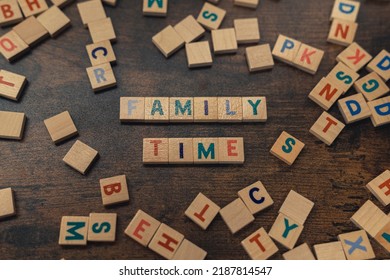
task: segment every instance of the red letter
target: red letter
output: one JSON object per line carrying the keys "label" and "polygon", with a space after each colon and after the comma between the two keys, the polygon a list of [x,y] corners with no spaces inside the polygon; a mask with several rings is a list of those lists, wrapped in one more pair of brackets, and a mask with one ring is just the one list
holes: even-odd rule
{"label": "red letter", "polygon": [[159,240],[158,245],[160,245],[170,251],[173,252],[175,249],[169,246],[171,244],[169,243],[174,243],[176,246],[178,243],[179,242],[166,234],[164,233],[163,232],[162,237],[166,238],[166,242],[164,243],[160,241]]}
{"label": "red letter", "polygon": [[355,56],[350,56],[346,58],[350,60],[353,59],[356,61],[352,64],[356,64],[360,62],[366,55],[363,52],[360,57],[359,54],[360,56],[360,50],[358,49],[356,49],[356,53]]}
{"label": "red letter", "polygon": [[6,19],[10,18],[14,16],[14,12],[11,9],[11,5],[7,4],[3,4],[5,5],[1,5],[1,10],[4,17]]}
{"label": "red letter", "polygon": [[227,144],[228,156],[238,156],[238,153],[234,152],[233,151],[237,149],[236,146],[232,146],[232,144],[237,144],[237,140],[227,140]]}
{"label": "red letter", "polygon": [[114,183],[116,184],[111,184],[103,187],[104,191],[105,194],[108,195],[112,195],[114,192],[117,193],[121,192],[121,183]]}
{"label": "red letter", "polygon": [[380,189],[382,189],[386,187],[388,190],[389,191],[385,192],[386,197],[387,196],[390,195],[390,179],[388,179],[388,180],[384,182],[380,185],[379,186]]}
{"label": "red letter", "polygon": [[341,33],[341,37],[345,40],[348,34],[349,29],[349,25],[346,25],[346,27],[344,31],[343,28],[342,24],[338,24],[335,32],[335,36],[338,37],[338,34]]}
{"label": "red letter", "polygon": [[337,125],[337,122],[336,122],[330,118],[328,117],[326,117],[326,119],[328,122],[324,129],[323,130],[324,133],[326,133],[331,126],[332,125]]}
{"label": "red letter", "polygon": [[34,10],[33,5],[35,4],[39,10],[41,8],[40,3],[39,4],[38,0],[26,0],[26,2],[31,12],[32,11]]}
{"label": "red letter", "polygon": [[10,82],[4,81],[3,78],[5,77],[1,76],[0,77],[0,84],[2,84],[12,87],[14,87],[14,84]]}
{"label": "red letter", "polygon": [[141,232],[145,232],[145,228],[143,227],[144,225],[149,227],[150,225],[150,223],[143,219],[142,219],[138,225],[137,226],[133,234],[136,237],[140,239],[142,239],[142,236],[138,233]]}
{"label": "red letter", "polygon": [[9,38],[5,38],[0,41],[0,45],[5,51],[10,52],[16,49],[17,47]]}
{"label": "red letter", "polygon": [[150,143],[154,144],[154,156],[158,156],[158,144],[160,144],[163,142],[160,140],[151,140]]}
{"label": "red letter", "polygon": [[306,48],[303,53],[300,60],[302,61],[300,62],[304,62],[305,59],[307,63],[310,64],[311,64],[310,56],[314,54],[315,53],[317,52],[314,49],[312,52],[308,52],[308,50],[310,49]]}
{"label": "red letter", "polygon": [[338,88],[333,89],[332,91],[331,86],[328,82],[325,87],[320,91],[319,95],[322,96],[326,91],[326,95],[325,98],[327,101],[331,100],[334,95],[335,93],[336,95],[337,89]]}
{"label": "red letter", "polygon": [[257,234],[249,240],[251,243],[255,242],[263,253],[264,252],[266,251],[264,247],[259,240],[260,236],[260,234]]}
{"label": "red letter", "polygon": [[200,213],[194,213],[194,216],[198,218],[203,222],[205,221],[205,218],[203,216],[209,207],[209,206],[210,205],[206,204],[203,209],[202,209]]}

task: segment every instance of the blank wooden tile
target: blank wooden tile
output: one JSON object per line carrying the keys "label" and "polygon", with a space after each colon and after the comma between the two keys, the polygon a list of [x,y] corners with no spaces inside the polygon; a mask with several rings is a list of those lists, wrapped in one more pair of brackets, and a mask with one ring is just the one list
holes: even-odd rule
{"label": "blank wooden tile", "polygon": [[7,217],[14,216],[16,213],[15,209],[14,200],[13,190],[10,188],[6,188],[4,189],[0,189],[0,219],[6,218]]}
{"label": "blank wooden tile", "polygon": [[65,111],[52,117],[43,121],[49,133],[52,140],[55,144],[57,144],[78,134],[78,132],[69,112]]}
{"label": "blank wooden tile", "polygon": [[167,259],[172,259],[179,247],[185,236],[167,225],[162,223],[153,237],[148,246],[151,250],[157,253],[163,257]]}
{"label": "blank wooden tile", "polygon": [[161,51],[166,58],[170,56],[182,47],[185,43],[181,36],[179,35],[171,25],[169,25],[161,31],[155,35],[153,36],[152,41],[157,48]]}
{"label": "blank wooden tile", "polygon": [[78,11],[79,11],[82,22],[85,28],[87,28],[90,23],[95,21],[104,19],[107,17],[102,3],[101,1],[84,1],[86,2],[78,3],[77,5]]}
{"label": "blank wooden tile", "polygon": [[338,85],[328,78],[322,78],[319,83],[315,86],[308,96],[311,100],[317,104],[325,110],[329,110],[331,107],[343,93],[343,92],[339,87]]}
{"label": "blank wooden tile", "polygon": [[63,159],[64,162],[71,167],[78,171],[82,174],[85,175],[91,165],[98,155],[98,152],[92,148],[82,142],[78,140],[77,140],[68,152]]}
{"label": "blank wooden tile", "polygon": [[341,132],[345,126],[342,122],[338,120],[331,115],[324,111],[321,115],[313,125],[310,129],[310,133],[311,133],[326,144],[326,145],[330,146],[338,136]]}
{"label": "blank wooden tile", "polygon": [[246,48],[246,58],[248,66],[250,72],[254,72],[268,69],[272,69],[274,65],[274,63],[271,51],[269,44],[262,44],[264,45],[260,45]]}
{"label": "blank wooden tile", "polygon": [[330,20],[337,19],[341,19],[353,22],[355,22],[359,11],[360,5],[360,3],[356,1],[342,0],[335,0],[331,15]]}
{"label": "blank wooden tile", "polygon": [[184,239],[179,247],[176,252],[172,259],[175,260],[204,260],[207,254],[207,252],[193,243],[186,239]]}
{"label": "blank wooden tile", "polygon": [[234,26],[237,42],[239,44],[252,43],[256,43],[260,41],[260,35],[258,19],[256,18],[247,18],[243,19],[235,19],[234,22]]}
{"label": "blank wooden tile", "polygon": [[214,122],[218,121],[218,98],[216,97],[194,97],[194,122]]}
{"label": "blank wooden tile", "polygon": [[326,77],[326,78],[332,82],[332,83],[337,84],[338,88],[344,92],[344,93],[348,91],[355,81],[359,78],[359,74],[354,71],[343,63],[339,62],[329,73]]}
{"label": "blank wooden tile", "polygon": [[155,16],[164,17],[167,15],[168,5],[168,0],[143,0],[143,15],[151,16]]}
{"label": "blank wooden tile", "polygon": [[121,175],[112,177],[101,179],[99,181],[102,199],[102,204],[105,206],[121,203],[129,201],[129,194],[127,185],[126,176],[124,175]]}
{"label": "blank wooden tile", "polygon": [[192,138],[169,138],[169,163],[172,164],[192,164],[194,163],[193,156],[194,156],[193,151],[193,143]]}
{"label": "blank wooden tile", "polygon": [[358,24],[353,22],[339,19],[334,19],[332,22],[328,36],[327,41],[331,43],[337,44],[343,46],[348,46],[354,41],[358,26]]}
{"label": "blank wooden tile", "polygon": [[390,252],[390,222],[388,222],[378,233],[374,238],[382,247],[386,249],[389,254]]}
{"label": "blank wooden tile", "polygon": [[227,225],[232,234],[234,234],[249,224],[254,221],[254,217],[245,205],[243,201],[239,197],[232,202],[227,205],[219,211],[222,218]]}
{"label": "blank wooden tile", "polygon": [[24,128],[26,120],[26,117],[24,113],[14,112],[4,111],[0,111],[0,138],[9,139],[21,140],[23,137]]}
{"label": "blank wooden tile", "polygon": [[242,105],[242,99],[239,97],[218,97],[218,121],[221,122],[242,122],[243,118]]}
{"label": "blank wooden tile", "polygon": [[29,46],[22,40],[16,32],[12,30],[0,37],[0,51],[1,53],[4,57],[6,59],[10,62],[14,60],[29,50]]}
{"label": "blank wooden tile", "polygon": [[286,132],[283,131],[269,152],[289,165],[292,165],[304,147],[306,145],[300,141]]}
{"label": "blank wooden tile", "polygon": [[88,241],[99,242],[114,242],[116,238],[116,234],[117,214],[115,213],[90,213],[89,218]]}
{"label": "blank wooden tile", "polygon": [[337,242],[334,242],[319,244],[313,246],[318,260],[346,260],[346,258],[340,241],[335,241]]}
{"label": "blank wooden tile", "polygon": [[251,213],[251,214],[255,214],[271,206],[274,202],[271,197],[268,193],[264,185],[259,181],[256,182],[246,187],[238,192],[238,195],[242,200]]}
{"label": "blank wooden tile", "polygon": [[279,35],[272,51],[272,55],[277,59],[286,63],[292,65],[294,60],[297,55],[299,50],[302,43],[301,42],[285,36],[280,34]]}
{"label": "blank wooden tile", "polygon": [[236,53],[238,49],[237,42],[235,35],[235,32],[233,28],[226,28],[224,29],[212,30],[211,33],[213,45],[213,49],[215,54],[217,54]]}
{"label": "blank wooden tile", "polygon": [[193,122],[194,118],[193,109],[193,98],[191,97],[182,97],[178,98],[174,97],[170,97],[169,100],[169,118],[170,122]]}
{"label": "blank wooden tile", "polygon": [[18,100],[27,82],[27,81],[26,77],[21,75],[4,70],[0,70],[0,96],[16,101]]}
{"label": "blank wooden tile", "polygon": [[243,122],[266,122],[267,120],[267,106],[266,97],[242,97],[243,117]]}
{"label": "blank wooden tile", "polygon": [[116,42],[116,36],[114,28],[112,24],[111,18],[105,18],[99,20],[93,21],[89,23],[88,22],[88,26],[93,43],[95,43],[103,41],[108,40],[111,42]]}
{"label": "blank wooden tile", "polygon": [[209,42],[207,41],[202,41],[204,42],[200,42],[190,43],[185,45],[187,59],[188,67],[191,68],[210,66],[211,66],[213,61],[210,49]]}
{"label": "blank wooden tile", "polygon": [[358,80],[354,83],[354,87],[356,91],[363,94],[367,101],[371,101],[380,97],[386,94],[390,91],[389,87],[386,84],[379,76],[379,75],[374,72],[373,72]]}
{"label": "blank wooden tile", "polygon": [[190,205],[185,211],[185,215],[204,230],[206,230],[210,224],[214,219],[218,213],[221,208],[211,200],[201,193],[199,193]]}
{"label": "blank wooden tile", "polygon": [[87,238],[89,222],[89,217],[79,216],[63,216],[61,220],[60,232],[59,239],[59,245],[87,245]]}
{"label": "blank wooden tile", "polygon": [[210,30],[215,30],[219,28],[226,14],[226,11],[220,8],[206,2],[203,6],[198,16],[197,21],[207,29]]}
{"label": "blank wooden tile", "polygon": [[87,45],[86,48],[89,58],[91,62],[92,66],[95,66],[106,63],[110,63],[114,64],[116,61],[116,57],[113,49],[111,44],[109,40],[105,40],[97,43]]}
{"label": "blank wooden tile", "polygon": [[244,139],[241,137],[230,137],[232,138],[225,137],[221,137],[223,138],[218,138],[219,156],[219,163],[222,164],[243,164],[245,160],[244,145]]}
{"label": "blank wooden tile", "polygon": [[23,20],[23,16],[18,4],[17,0],[2,0],[0,3],[0,26],[6,26],[10,25],[15,24]]}
{"label": "blank wooden tile", "polygon": [[120,97],[120,121],[123,122],[143,122],[145,119],[145,98],[143,97]]}
{"label": "blank wooden tile", "polygon": [[40,23],[45,27],[53,38],[57,36],[61,33],[66,29],[71,26],[71,22],[69,18],[56,6],[52,6],[52,7],[43,13],[37,18]]}
{"label": "blank wooden tile", "polygon": [[217,164],[219,161],[219,149],[218,142],[219,144],[218,138],[193,138],[193,142],[194,162],[196,164]]}
{"label": "blank wooden tile", "polygon": [[301,195],[293,190],[291,190],[287,196],[279,211],[279,213],[281,213],[289,217],[298,223],[302,225],[304,224],[313,207],[314,207],[314,203],[305,197]]}
{"label": "blank wooden tile", "polygon": [[145,121],[148,122],[168,122],[169,120],[169,98],[167,97],[146,97],[145,100]]}
{"label": "blank wooden tile", "polygon": [[60,8],[62,8],[71,3],[75,1],[76,0],[50,0],[53,4],[54,5],[55,5]]}
{"label": "blank wooden tile", "polygon": [[239,6],[250,8],[256,9],[259,3],[259,0],[234,0],[234,5]]}
{"label": "blank wooden tile", "polygon": [[286,260],[315,260],[315,258],[312,252],[306,242],[295,248],[283,254],[283,258]]}
{"label": "blank wooden tile", "polygon": [[245,250],[252,260],[265,260],[269,258],[277,252],[278,252],[278,248],[263,228],[260,228],[242,241],[241,244]]}
{"label": "blank wooden tile", "polygon": [[42,24],[33,16],[31,16],[20,23],[14,27],[13,28],[13,29],[25,43],[31,46],[35,44],[36,44],[49,36],[48,32]]}
{"label": "blank wooden tile", "polygon": [[387,50],[382,50],[375,58],[371,60],[371,62],[366,66],[367,70],[371,72],[375,72],[380,76],[387,82],[390,78],[390,66],[389,68],[390,62],[390,54]]}
{"label": "blank wooden tile", "polygon": [[86,69],[93,91],[96,92],[110,88],[115,87],[116,85],[116,79],[112,68],[110,64],[111,63],[107,63],[99,65],[90,67]]}
{"label": "blank wooden tile", "polygon": [[348,124],[365,119],[371,116],[371,112],[362,94],[358,93],[344,98],[339,100],[338,101],[338,106],[341,113],[346,123]]}
{"label": "blank wooden tile", "polygon": [[322,60],[324,53],[325,52],[321,50],[305,44],[301,44],[300,48],[296,56],[293,61],[294,66],[300,69],[301,70],[311,74],[315,74],[317,71]]}
{"label": "blank wooden tile", "polygon": [[365,231],[364,230],[356,231],[339,235],[338,238],[342,245],[345,254],[348,260],[363,260],[374,259],[375,255],[369,240]]}
{"label": "blank wooden tile", "polygon": [[385,170],[385,171],[375,178],[369,182],[366,186],[369,191],[385,206],[389,205],[390,203],[390,170]]}
{"label": "blank wooden tile", "polygon": [[25,17],[27,18],[33,15],[36,15],[41,13],[48,9],[48,6],[45,0],[33,0],[35,1],[29,0],[18,0],[19,5]]}
{"label": "blank wooden tile", "polygon": [[159,227],[161,223],[157,220],[151,216],[139,209],[136,214],[131,221],[125,230],[125,234],[145,247],[147,246]]}
{"label": "blank wooden tile", "polygon": [[390,96],[385,96],[385,97],[375,100],[368,102],[367,104],[371,112],[371,120],[373,124],[375,127],[384,125],[390,123]]}
{"label": "blank wooden tile", "polygon": [[353,42],[336,57],[336,61],[341,62],[342,62],[356,72],[357,72],[362,68],[371,60],[372,56],[359,45],[355,42]]}
{"label": "blank wooden tile", "polygon": [[205,31],[205,30],[196,20],[192,15],[189,15],[174,26],[175,31],[180,35],[185,42],[186,43],[190,43],[197,40],[198,39],[204,35]]}
{"label": "blank wooden tile", "polygon": [[146,164],[168,164],[169,162],[169,158],[168,154],[169,148],[168,138],[144,138],[143,141],[143,163]]}
{"label": "blank wooden tile", "polygon": [[293,249],[295,245],[303,230],[304,226],[298,223],[292,219],[280,213],[274,223],[269,232],[269,236],[285,247],[289,249]]}

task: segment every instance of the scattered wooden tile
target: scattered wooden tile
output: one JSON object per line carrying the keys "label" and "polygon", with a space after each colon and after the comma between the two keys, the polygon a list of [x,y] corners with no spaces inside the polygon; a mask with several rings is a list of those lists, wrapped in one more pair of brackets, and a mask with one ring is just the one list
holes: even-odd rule
{"label": "scattered wooden tile", "polygon": [[192,164],[194,163],[193,156],[194,156],[193,149],[193,143],[192,138],[170,138],[169,141],[169,154],[168,158],[169,160],[169,164]]}
{"label": "scattered wooden tile", "polygon": [[143,0],[143,15],[149,16],[153,16],[164,17],[167,15],[168,5],[168,0]]}
{"label": "scattered wooden tile", "polygon": [[6,26],[10,25],[15,24],[23,20],[23,16],[18,4],[17,0],[2,0],[0,3],[0,26]]}
{"label": "scattered wooden tile", "polygon": [[77,4],[77,8],[80,14],[81,19],[83,24],[86,29],[90,23],[95,21],[102,20],[107,18],[103,5],[101,1],[84,1],[86,2],[79,3]]}
{"label": "scattered wooden tile", "polygon": [[215,164],[219,162],[219,147],[218,142],[219,144],[218,138],[193,138],[193,142],[194,162],[196,164]]}
{"label": "scattered wooden tile", "polygon": [[236,53],[238,49],[237,42],[235,35],[235,32],[233,28],[226,28],[224,29],[212,30],[211,33],[213,45],[214,53],[217,54]]}
{"label": "scattered wooden tile", "polygon": [[235,19],[234,22],[234,26],[237,42],[238,44],[255,43],[259,42],[260,40],[260,35],[258,19],[256,18],[247,18],[243,19]]}
{"label": "scattered wooden tile", "polygon": [[354,42],[351,44],[343,51],[336,57],[336,61],[341,62],[342,62],[356,72],[358,71],[366,65],[372,58],[373,57],[360,46],[355,42]]}
{"label": "scattered wooden tile", "polygon": [[364,260],[376,258],[372,248],[369,240],[365,231],[360,229],[359,231],[349,232],[351,233],[340,234],[338,237],[342,245],[345,254],[348,260]]}
{"label": "scattered wooden tile", "polygon": [[120,121],[123,122],[143,122],[145,119],[145,98],[143,97],[120,97]]}
{"label": "scattered wooden tile", "polygon": [[348,124],[365,119],[371,116],[371,112],[362,94],[358,93],[351,96],[346,97],[342,99],[338,100],[338,106],[341,113],[346,123]]}
{"label": "scattered wooden tile", "polygon": [[99,20],[93,21],[89,23],[88,22],[88,26],[93,43],[95,43],[103,41],[108,40],[111,42],[116,42],[116,36],[114,28],[112,24],[111,18],[105,18]]}
{"label": "scattered wooden tile", "polygon": [[44,39],[48,37],[49,35],[48,31],[45,28],[34,16],[31,16],[20,23],[14,27],[13,28],[13,29],[25,43],[31,46],[40,42]]}
{"label": "scattered wooden tile", "polygon": [[185,43],[181,36],[179,35],[171,25],[169,25],[161,31],[155,35],[153,36],[152,41],[157,48],[161,51],[166,58],[170,56],[182,47]]}
{"label": "scattered wooden tile", "polygon": [[53,4],[54,5],[60,8],[62,8],[71,3],[75,1],[76,0],[50,0]]}
{"label": "scattered wooden tile", "polygon": [[329,79],[332,83],[337,84],[338,88],[344,92],[344,93],[348,91],[355,81],[359,78],[359,74],[354,71],[343,63],[339,62],[329,73],[325,78]]}
{"label": "scattered wooden tile", "polygon": [[245,205],[243,201],[239,198],[238,198],[227,205],[219,211],[222,218],[227,225],[232,234],[234,234],[249,224],[254,221],[254,217]]}
{"label": "scattered wooden tile", "polygon": [[169,162],[169,147],[168,138],[144,138],[143,141],[143,163],[146,164],[168,164]]}
{"label": "scattered wooden tile", "polygon": [[173,260],[204,260],[207,254],[207,252],[202,249],[185,238],[180,245],[172,259]]}
{"label": "scattered wooden tile", "polygon": [[175,31],[180,35],[185,42],[186,43],[190,43],[197,40],[198,39],[204,35],[205,31],[205,30],[196,20],[192,15],[189,15],[177,24],[174,27]]}
{"label": "scattered wooden tile", "polygon": [[204,230],[206,230],[210,224],[214,219],[218,213],[221,208],[211,200],[201,193],[200,192],[197,196],[186,210],[185,215]]}
{"label": "scattered wooden tile", "polygon": [[102,2],[108,5],[112,6],[116,6],[117,0],[102,0]]}
{"label": "scattered wooden tile", "polygon": [[19,5],[25,17],[27,18],[33,15],[37,15],[47,10],[48,8],[48,6],[45,0],[18,0]]}
{"label": "scattered wooden tile", "polygon": [[23,41],[15,31],[12,30],[0,37],[0,51],[3,56],[10,62],[14,60],[29,50],[29,46]]}
{"label": "scattered wooden tile", "polygon": [[315,74],[316,73],[318,69],[324,54],[324,51],[320,50],[308,45],[302,43],[298,52],[296,56],[293,61],[294,66],[300,69],[301,70],[311,74]]}
{"label": "scattered wooden tile", "polygon": [[346,259],[343,248],[340,241],[335,241],[337,242],[334,242],[319,244],[313,246],[318,260],[346,260]]}
{"label": "scattered wooden tile", "polygon": [[331,115],[324,111],[321,115],[313,125],[310,129],[310,133],[311,133],[326,144],[326,145],[330,146],[338,136],[341,132],[345,126],[342,122],[338,120]]}
{"label": "scattered wooden tile", "polygon": [[274,65],[274,63],[271,51],[269,44],[262,44],[264,45],[260,45],[246,48],[246,58],[248,66],[250,72],[254,72],[268,69],[272,69]]}
{"label": "scattered wooden tile", "polygon": [[208,41],[205,41],[201,42],[189,43],[185,45],[188,67],[191,68],[210,66],[211,66],[213,61],[210,49],[209,42]]}
{"label": "scattered wooden tile", "polygon": [[82,142],[78,140],[77,140],[68,152],[63,159],[64,162],[71,167],[78,171],[82,174],[85,175],[91,165],[98,155],[98,152],[92,148]]}
{"label": "scattered wooden tile", "polygon": [[338,84],[334,83],[331,79],[327,78],[322,78],[318,84],[317,84],[307,97],[317,104],[325,110],[329,110],[331,107],[343,93],[343,91],[339,88]]}
{"label": "scattered wooden tile", "polygon": [[78,135],[78,132],[69,112],[65,111],[63,112],[45,120],[44,119],[44,123],[49,133],[52,140],[55,144],[57,144],[76,135]]}
{"label": "scattered wooden tile", "polygon": [[286,132],[284,130],[271,149],[270,152],[272,154],[289,165],[292,165],[304,147],[306,145],[300,141]]}
{"label": "scattered wooden tile", "polygon": [[26,117],[24,113],[14,112],[4,111],[0,111],[0,138],[9,139],[21,140],[23,137],[24,128],[26,120]]}
{"label": "scattered wooden tile", "polygon": [[101,65],[94,66],[87,68],[86,69],[93,91],[96,92],[110,88],[115,87],[116,85],[116,78],[115,78],[113,70],[109,62]]}
{"label": "scattered wooden tile", "polygon": [[358,26],[358,24],[354,22],[338,19],[334,19],[332,22],[328,36],[327,41],[331,43],[337,44],[343,46],[348,46],[354,41]]}
{"label": "scattered wooden tile", "polygon": [[167,225],[162,223],[153,237],[148,246],[151,250],[157,253],[163,257],[167,259],[172,259],[179,247],[184,238],[184,235],[178,232]]}
{"label": "scattered wooden tile", "polygon": [[161,223],[157,220],[151,216],[139,209],[136,214],[127,227],[125,231],[125,234],[139,243],[145,247],[147,246],[159,227]]}
{"label": "scattered wooden tile", "polygon": [[194,122],[213,122],[218,121],[218,98],[216,97],[194,97]]}
{"label": "scattered wooden tile", "polygon": [[71,22],[69,18],[56,6],[52,6],[52,7],[40,15],[37,19],[47,30],[52,38],[56,37],[66,29],[71,26]]}
{"label": "scattered wooden tile", "polygon": [[293,65],[293,62],[299,51],[302,43],[301,42],[285,36],[280,34],[279,35],[273,49],[272,54],[275,58],[288,64]]}
{"label": "scattered wooden tile", "polygon": [[215,30],[219,28],[226,14],[226,11],[220,8],[206,2],[203,6],[198,16],[197,21],[207,29],[210,30]]}
{"label": "scattered wooden tile", "polygon": [[355,22],[359,11],[360,5],[360,3],[356,1],[342,0],[336,0],[333,7],[331,15],[330,20],[339,19],[347,20],[348,21]]}
{"label": "scattered wooden tile", "polygon": [[25,76],[20,75],[4,70],[0,70],[0,96],[16,101],[18,100],[27,82],[27,80]]}
{"label": "scattered wooden tile", "polygon": [[313,207],[314,207],[314,203],[305,197],[301,195],[293,190],[291,190],[287,196],[279,211],[279,213],[283,214],[289,217],[298,223],[303,225],[305,222]]}
{"label": "scattered wooden tile", "polygon": [[390,252],[390,222],[388,222],[378,233],[374,238],[382,247],[386,249],[389,254]]}
{"label": "scattered wooden tile", "polygon": [[380,97],[386,94],[390,91],[389,87],[386,84],[379,76],[379,75],[374,72],[373,72],[358,80],[354,83],[354,87],[356,91],[363,94],[367,101],[371,101]]}
{"label": "scattered wooden tile", "polygon": [[230,137],[232,138],[225,137],[221,137],[223,138],[218,138],[219,156],[219,163],[222,164],[243,164],[245,160],[244,147],[244,141],[242,137]]}
{"label": "scattered wooden tile", "polygon": [[271,206],[274,202],[271,197],[268,193],[264,185],[259,181],[256,182],[246,187],[238,192],[238,195],[242,200],[251,213],[251,214],[255,214]]}
{"label": "scattered wooden tile", "polygon": [[259,3],[259,0],[234,0],[234,5],[239,6],[255,9],[256,9]]}
{"label": "scattered wooden tile", "polygon": [[274,223],[268,235],[285,247],[289,249],[293,249],[297,241],[303,230],[304,226],[298,223],[292,219],[280,213]]}
{"label": "scattered wooden tile", "polygon": [[385,170],[385,171],[375,178],[369,182],[366,186],[369,191],[385,206],[389,205],[390,203],[390,172],[389,170]]}
{"label": "scattered wooden tile", "polygon": [[86,48],[89,58],[91,62],[92,66],[95,66],[106,63],[110,63],[114,64],[116,61],[116,57],[113,49],[111,44],[109,40],[105,40],[97,43],[87,45]]}
{"label": "scattered wooden tile", "polygon": [[315,258],[307,243],[303,243],[295,248],[283,254],[283,258],[286,260],[315,260]]}
{"label": "scattered wooden tile", "polygon": [[371,72],[375,72],[380,76],[387,82],[390,78],[390,55],[388,51],[384,50],[383,50],[366,66],[367,70]]}
{"label": "scattered wooden tile", "polygon": [[169,98],[167,97],[146,97],[145,100],[145,121],[150,122],[168,122],[169,120]]}
{"label": "scattered wooden tile", "polygon": [[266,97],[242,97],[243,117],[243,122],[266,122],[267,120],[267,106]]}
{"label": "scattered wooden tile", "polygon": [[102,199],[102,204],[105,206],[121,203],[129,201],[129,194],[127,185],[126,176],[124,175],[121,175],[108,178],[100,179],[99,184],[100,182],[100,187]]}
{"label": "scattered wooden tile", "polygon": [[4,189],[0,189],[0,219],[6,218],[12,216],[16,214],[14,202],[14,197],[12,188],[6,188]]}
{"label": "scattered wooden tile", "polygon": [[218,97],[218,120],[221,122],[242,122],[243,119],[242,100],[240,97]]}
{"label": "scattered wooden tile", "polygon": [[241,243],[245,250],[252,260],[265,260],[269,258],[277,252],[278,252],[278,248],[262,227],[256,231],[243,240]]}
{"label": "scattered wooden tile", "polygon": [[89,218],[88,241],[99,242],[114,242],[116,238],[117,213],[90,213]]}
{"label": "scattered wooden tile", "polygon": [[79,216],[62,216],[61,223],[59,239],[59,245],[87,245],[87,237],[89,221],[89,217]]}
{"label": "scattered wooden tile", "polygon": [[169,107],[170,105],[169,112],[169,118],[170,122],[193,122],[194,118],[193,111],[193,98],[191,97],[177,97],[179,98],[170,97],[169,100]]}
{"label": "scattered wooden tile", "polygon": [[385,97],[375,100],[368,102],[367,104],[371,112],[371,120],[374,126],[375,127],[384,125],[390,123],[390,96],[385,96]]}

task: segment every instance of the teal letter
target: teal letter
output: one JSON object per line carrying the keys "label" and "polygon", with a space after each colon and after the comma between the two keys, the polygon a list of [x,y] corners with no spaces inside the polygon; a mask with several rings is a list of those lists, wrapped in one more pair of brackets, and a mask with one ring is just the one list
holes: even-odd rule
{"label": "teal letter", "polygon": [[152,108],[151,115],[153,115],[154,116],[156,112],[159,112],[160,115],[164,115],[163,109],[162,108],[161,101],[159,100],[154,100]]}
{"label": "teal letter", "polygon": [[[369,80],[366,84],[365,82],[362,86],[363,90],[369,93],[370,93],[376,90],[379,86],[379,85],[378,81],[377,81],[373,79]],[[372,87],[368,87],[369,84]]]}
{"label": "teal letter", "polygon": [[258,113],[257,109],[261,101],[260,99],[255,102],[257,103],[253,103],[252,100],[248,100],[248,102],[252,107],[253,111],[253,115],[258,115]]}
{"label": "teal letter", "polygon": [[110,232],[111,228],[111,227],[110,223],[106,222],[102,222],[100,226],[99,223],[97,223],[93,224],[92,229],[93,232],[96,233],[100,233],[104,230],[105,234],[106,233]]}
{"label": "teal letter", "polygon": [[209,147],[206,152],[204,145],[202,144],[204,143],[198,143],[198,159],[201,159],[203,154],[206,160],[208,157],[210,153],[211,155],[211,159],[215,159],[215,147],[214,143],[211,143]]}
{"label": "teal letter", "polygon": [[284,218],[285,229],[283,235],[282,234],[283,238],[287,238],[288,235],[290,231],[296,228],[298,228],[298,225],[296,224],[294,224],[290,226],[289,223],[288,219]]}
{"label": "teal letter", "polygon": [[340,71],[336,73],[336,78],[340,80],[340,81],[344,81],[344,83],[348,85],[349,84],[351,84],[353,80],[352,77],[342,71]]}
{"label": "teal letter", "polygon": [[77,234],[77,230],[82,228],[86,226],[85,222],[68,222],[67,224],[68,228],[69,226],[72,227],[68,229],[67,232],[73,235],[71,236],[67,236],[66,235],[65,240],[83,240],[84,238],[84,236],[78,233]]}
{"label": "teal letter", "polygon": [[148,8],[151,8],[155,1],[157,2],[158,8],[163,8],[163,0],[148,0]]}
{"label": "teal letter", "polygon": [[213,22],[217,20],[218,18],[217,14],[209,12],[210,11],[204,11],[202,14],[202,15],[205,19],[209,19]]}
{"label": "teal letter", "polygon": [[382,236],[389,244],[390,242],[390,234],[386,233],[383,233]]}
{"label": "teal letter", "polygon": [[283,145],[282,148],[283,152],[288,153],[290,153],[293,149],[293,147],[296,143],[295,139],[291,138],[287,138],[285,142],[286,145]]}
{"label": "teal letter", "polygon": [[191,105],[191,100],[187,100],[183,108],[179,100],[175,100],[175,115],[179,115],[179,110],[181,114],[184,115],[187,110],[188,112],[189,117],[191,114],[192,116]]}

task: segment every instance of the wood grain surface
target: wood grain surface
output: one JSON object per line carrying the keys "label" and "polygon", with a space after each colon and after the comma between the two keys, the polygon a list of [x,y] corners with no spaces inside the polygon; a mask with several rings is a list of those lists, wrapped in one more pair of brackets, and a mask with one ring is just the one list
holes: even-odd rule
{"label": "wood grain surface", "polygon": [[[233,19],[258,16],[261,35],[260,43],[269,43],[273,46],[279,33],[326,51],[317,74],[313,76],[280,62],[270,71],[249,74],[244,54],[246,47],[240,46],[237,55],[214,56],[212,68],[188,70],[184,48],[167,60],[152,43],[152,36],[169,24],[174,25],[189,14],[198,15],[204,1],[170,0],[167,18],[142,17],[142,1],[120,0],[116,8],[105,6],[107,16],[111,17],[118,38],[114,48],[118,63],[113,69],[117,80],[117,88],[96,94],[92,92],[85,68],[91,66],[84,46],[92,43],[88,30],[84,29],[75,3],[63,9],[71,19],[72,27],[56,39],[47,39],[28,54],[11,65],[1,57],[0,68],[25,75],[29,83],[19,103],[0,98],[0,110],[25,112],[28,119],[23,141],[0,140],[0,188],[12,187],[15,192],[17,216],[0,221],[0,259],[161,259],[158,255],[127,237],[123,232],[137,210],[141,209],[180,232],[189,240],[207,251],[207,259],[249,259],[240,242],[262,226],[269,231],[288,192],[293,189],[316,203],[297,244],[308,243],[311,248],[314,244],[336,241],[339,234],[357,230],[349,218],[369,198],[388,214],[390,207],[384,208],[363,186],[390,166],[390,130],[388,125],[374,128],[369,119],[348,125],[329,148],[308,132],[323,110],[307,98],[311,90],[336,64],[335,57],[345,48],[325,42],[330,28],[329,18],[334,0],[314,1],[262,0],[256,10],[232,6],[232,0],[222,0],[219,6],[228,11],[221,28],[233,27]],[[119,120],[119,98],[123,96],[253,96],[267,96],[268,118],[267,123],[241,124],[121,124]],[[144,166],[142,162],[142,139],[154,137],[244,137],[246,161],[244,165],[188,166]],[[219,215],[205,232],[183,214],[200,191],[222,207],[236,199],[238,191],[260,179],[275,202],[273,206],[255,215],[255,221],[233,236]],[[58,245],[61,216],[87,216],[92,212],[118,212],[117,242],[110,244],[89,243],[86,247],[62,247]],[[390,49],[390,22],[388,17],[390,6],[389,1],[363,1],[360,9],[356,41],[374,56],[383,49]],[[127,176],[130,198],[130,203],[106,208],[101,203],[99,179],[123,174]],[[77,138],[99,152],[100,157],[85,177],[65,164],[62,159]],[[69,110],[80,135],[56,147],[51,140],[43,121],[65,110]],[[269,150],[283,129],[306,144],[305,148],[291,167],[270,154]],[[377,258],[382,259],[390,257],[382,247],[370,239]],[[339,120],[343,118],[335,105],[329,112]],[[272,259],[280,259],[286,250],[279,246],[280,250]],[[203,40],[211,40],[209,31]],[[355,93],[351,88],[347,95]],[[2,35],[8,28],[0,30]]]}

